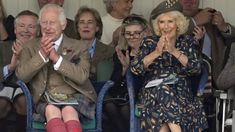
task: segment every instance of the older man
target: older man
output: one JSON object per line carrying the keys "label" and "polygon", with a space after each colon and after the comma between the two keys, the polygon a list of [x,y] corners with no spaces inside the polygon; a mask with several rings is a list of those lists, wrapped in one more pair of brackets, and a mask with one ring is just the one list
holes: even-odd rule
{"label": "older man", "polygon": [[[68,18],[67,19],[67,25],[64,31],[65,35],[66,35],[71,38],[78,39],[78,35],[75,29],[75,26],[74,21]],[[64,0],[38,0],[38,2],[40,9],[45,5],[48,4],[56,4],[62,7],[64,3]]]}
{"label": "older man", "polygon": [[210,65],[213,65],[212,70],[212,79],[213,83],[215,83],[217,78],[223,67],[225,62],[224,61],[225,52],[226,46],[224,39],[226,37],[228,37],[235,36],[235,28],[224,20],[222,13],[211,8],[199,9],[199,0],[179,0],[179,1],[183,7],[183,12],[186,16],[191,17],[195,24],[199,26],[205,26],[206,30],[206,33],[204,37],[201,42],[202,50],[202,52],[212,59],[212,64]]}
{"label": "older man", "polygon": [[[200,26],[204,26],[206,30],[204,37],[198,42],[200,42],[200,46],[201,52],[203,55],[204,60],[209,60],[208,62],[210,63],[211,67],[211,71],[206,68],[202,69],[203,72],[202,72],[201,76],[197,78],[200,82],[198,87],[199,89],[199,94],[207,93],[204,100],[204,105],[206,112],[208,116],[209,127],[208,131],[212,132],[216,131],[214,126],[215,121],[215,117],[213,116],[215,112],[214,108],[215,102],[214,98],[211,92],[213,88],[220,88],[215,83],[224,66],[225,62],[226,50],[227,46],[225,40],[231,37],[231,36],[235,36],[235,28],[224,20],[222,13],[212,8],[199,9],[199,0],[179,0],[179,1],[183,7],[183,12],[186,16],[191,17],[191,19],[194,23],[194,25]],[[203,89],[207,89],[204,92]]]}
{"label": "older man", "polygon": [[26,10],[21,12],[16,16],[15,23],[15,27],[16,41],[14,42],[5,42],[0,44],[1,55],[0,53],[2,64],[1,62],[0,69],[0,78],[2,82],[3,80],[4,85],[2,86],[4,86],[0,91],[0,118],[2,118],[6,117],[11,110],[11,102],[13,102],[13,107],[14,105],[17,115],[17,130],[20,131],[24,132],[25,130],[26,118],[25,119],[26,114],[25,99],[20,88],[16,88],[18,87],[15,82],[16,80],[14,72],[18,64],[20,54],[22,49],[22,45],[34,38],[38,35],[39,31],[38,15],[30,11]]}
{"label": "older man", "polygon": [[16,70],[16,74],[18,78],[28,83],[32,92],[34,104],[37,104],[36,108],[36,112],[46,117],[47,124],[46,128],[48,132],[54,132],[81,131],[81,125],[80,127],[79,117],[83,117],[89,119],[93,119],[95,114],[95,106],[96,94],[94,89],[88,79],[89,75],[90,64],[89,62],[90,58],[87,49],[87,45],[80,41],[68,38],[63,32],[66,26],[66,17],[63,8],[55,4],[47,4],[40,10],[39,17],[42,35],[41,39],[35,39],[24,46],[20,59],[20,63]]}
{"label": "older man", "polygon": [[106,7],[107,14],[104,16],[102,18],[103,25],[105,25],[103,29],[102,38],[101,36],[101,41],[106,44],[116,43],[118,37],[121,29],[117,30],[116,29],[121,26],[123,19],[127,17],[130,13],[131,10],[133,6],[133,4],[132,6],[133,0],[103,0]]}

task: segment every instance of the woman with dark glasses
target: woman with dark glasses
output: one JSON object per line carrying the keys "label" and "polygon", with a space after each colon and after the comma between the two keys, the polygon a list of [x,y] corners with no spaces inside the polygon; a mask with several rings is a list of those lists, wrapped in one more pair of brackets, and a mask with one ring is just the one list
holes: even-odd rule
{"label": "woman with dark glasses", "polygon": [[[112,74],[111,78],[115,83],[114,87],[109,90],[108,96],[106,99],[105,109],[111,121],[113,121],[109,123],[112,124],[112,131],[123,132],[128,132],[129,130],[129,102],[128,95],[125,76],[130,63],[137,54],[138,53],[141,42],[146,35],[148,34],[149,30],[147,22],[145,19],[138,15],[132,14],[123,20],[122,27],[123,25],[122,34],[127,41],[126,49],[121,49],[121,47],[120,46],[116,46],[116,53],[115,53],[113,58],[114,66],[114,70]],[[143,77],[138,76],[134,76],[136,84],[136,86],[141,87],[141,85],[143,81]],[[137,94],[137,92],[139,90],[135,90]]]}

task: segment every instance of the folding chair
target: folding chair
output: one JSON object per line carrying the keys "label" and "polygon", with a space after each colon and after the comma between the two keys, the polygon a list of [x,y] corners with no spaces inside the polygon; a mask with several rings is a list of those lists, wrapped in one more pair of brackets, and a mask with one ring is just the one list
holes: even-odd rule
{"label": "folding chair", "polygon": [[[222,118],[217,118],[216,122],[217,132],[224,132],[226,127],[228,126],[232,126],[232,132],[235,132],[235,103],[234,105],[235,99],[235,89],[233,88],[231,88],[227,90],[215,90],[216,102],[216,115],[219,115],[220,112],[222,116]],[[226,122],[230,119],[233,122],[231,123]],[[222,111],[221,108],[221,103],[222,105]],[[220,126],[221,128],[218,127]]]}
{"label": "folding chair", "polygon": [[[109,88],[111,88],[114,84],[113,82],[108,80],[109,81],[106,81],[99,93],[98,96],[96,104],[96,116],[94,120],[87,122],[86,122],[82,124],[83,130],[85,132],[102,132],[102,109],[103,99]],[[34,121],[33,116],[33,105],[32,96],[28,88],[24,82],[20,80],[18,80],[17,83],[21,88],[24,93],[26,98],[27,108],[27,132],[45,132],[45,127],[44,122],[38,122]]]}

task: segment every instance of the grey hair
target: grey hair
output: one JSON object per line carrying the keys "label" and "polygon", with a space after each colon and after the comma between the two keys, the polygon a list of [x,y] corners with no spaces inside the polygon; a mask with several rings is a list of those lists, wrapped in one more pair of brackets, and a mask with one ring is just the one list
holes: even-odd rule
{"label": "grey hair", "polygon": [[38,16],[37,14],[29,10],[24,10],[20,12],[20,14],[19,12],[15,18],[14,22],[15,26],[18,22],[19,24],[19,17],[24,16],[32,16],[36,18],[37,19],[37,23],[35,24],[39,25]]}
{"label": "grey hair", "polygon": [[117,0],[103,0],[104,3],[106,8],[106,10],[109,14],[113,9],[112,3],[113,5],[113,3],[119,1]]}
{"label": "grey hair", "polygon": [[41,21],[42,13],[47,10],[50,9],[56,9],[59,13],[59,20],[61,24],[62,25],[66,24],[66,20],[67,22],[66,17],[66,16],[63,8],[60,6],[56,4],[45,4],[47,5],[43,6],[39,13],[39,21]]}
{"label": "grey hair", "polygon": [[188,30],[189,23],[189,19],[188,21],[187,19],[181,12],[177,11],[171,11],[169,12],[160,14],[160,15],[151,21],[151,25],[153,28],[155,34],[161,36],[160,30],[158,24],[158,23],[160,16],[167,14],[168,15],[172,17],[176,20],[177,28],[178,28],[177,30],[177,34],[178,36],[183,34],[186,33],[187,29]]}

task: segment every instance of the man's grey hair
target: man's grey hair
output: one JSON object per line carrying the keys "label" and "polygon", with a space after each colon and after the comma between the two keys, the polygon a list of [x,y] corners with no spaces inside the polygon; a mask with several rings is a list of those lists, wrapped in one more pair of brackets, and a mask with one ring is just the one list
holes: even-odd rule
{"label": "man's grey hair", "polygon": [[109,14],[113,9],[112,3],[119,1],[117,0],[103,0],[104,4],[105,4],[106,10]]}
{"label": "man's grey hair", "polygon": [[40,11],[39,14],[39,21],[41,22],[42,13],[45,11],[47,11],[49,9],[54,9],[58,11],[59,15],[59,20],[61,24],[62,25],[66,24],[66,20],[67,22],[66,17],[66,16],[63,8],[60,6],[56,4],[47,4],[44,6],[43,7]]}
{"label": "man's grey hair", "polygon": [[18,22],[19,24],[19,20],[21,16],[32,16],[36,18],[37,19],[37,23],[35,24],[39,25],[38,16],[37,14],[29,10],[24,10],[20,12],[20,14],[19,12],[15,18],[14,22],[15,26]]}

